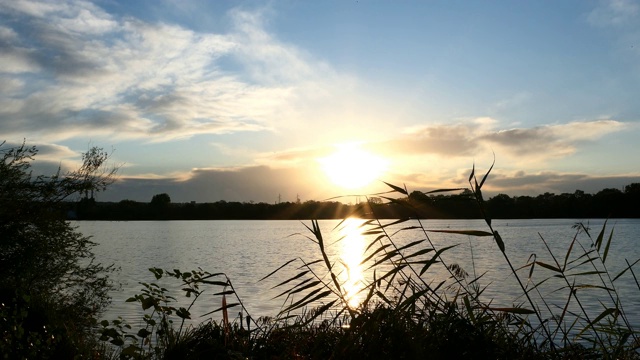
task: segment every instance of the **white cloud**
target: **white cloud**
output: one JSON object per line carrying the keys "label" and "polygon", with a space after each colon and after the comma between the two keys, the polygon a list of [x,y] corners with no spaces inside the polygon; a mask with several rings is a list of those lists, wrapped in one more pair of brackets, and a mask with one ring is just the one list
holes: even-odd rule
{"label": "white cloud", "polygon": [[[228,34],[197,33],[179,26],[160,23],[153,24],[130,18],[114,18],[93,4],[81,1],[51,2],[19,1],[1,3],[0,11],[29,26],[25,29],[4,27],[0,34],[8,39],[20,37],[28,48],[10,42],[0,58],[0,68],[15,74],[30,73],[24,96],[18,96],[6,87],[1,88],[4,103],[11,95],[10,106],[0,110],[0,131],[7,134],[25,134],[48,141],[58,141],[83,134],[121,138],[143,138],[149,141],[163,141],[206,133],[212,134],[273,129],[301,114],[297,108],[308,111],[308,102],[325,94],[332,94],[331,87],[344,88],[343,84],[326,86],[338,77],[325,81],[333,73],[329,67],[301,54],[292,46],[283,44],[265,32],[256,14],[238,11],[231,12],[236,27]],[[249,77],[242,77],[225,69],[221,62],[222,58],[243,65],[248,71]]]}

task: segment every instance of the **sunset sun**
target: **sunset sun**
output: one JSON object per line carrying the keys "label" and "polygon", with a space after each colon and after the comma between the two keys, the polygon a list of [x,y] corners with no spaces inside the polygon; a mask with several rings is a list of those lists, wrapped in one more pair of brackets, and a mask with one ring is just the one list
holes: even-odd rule
{"label": "sunset sun", "polygon": [[388,162],[384,159],[359,148],[357,144],[339,145],[336,151],[330,155],[319,160],[323,170],[329,179],[335,184],[347,189],[354,189],[366,186],[378,178],[386,169]]}

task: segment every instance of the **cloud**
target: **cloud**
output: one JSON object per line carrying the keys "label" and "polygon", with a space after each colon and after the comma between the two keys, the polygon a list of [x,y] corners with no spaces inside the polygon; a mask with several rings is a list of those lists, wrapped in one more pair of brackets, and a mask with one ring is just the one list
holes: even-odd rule
{"label": "cloud", "polygon": [[324,176],[315,167],[273,168],[266,166],[250,166],[233,168],[194,169],[184,177],[164,178],[160,179],[142,178],[121,178],[114,184],[100,197],[101,201],[119,201],[123,199],[129,199],[139,201],[149,201],[154,194],[167,192],[175,202],[186,202],[190,201],[205,202],[213,202],[221,200],[247,202],[251,201],[272,203],[280,197],[284,201],[296,201],[297,196],[304,200],[318,200],[341,194],[324,180]]}
{"label": "cloud", "polygon": [[[41,175],[48,176],[54,176],[59,170],[61,174],[75,170],[81,166],[81,153],[74,151],[68,147],[56,144],[46,143],[33,143],[29,142],[24,144],[27,149],[35,145],[37,151],[31,163],[32,176],[37,176]],[[22,146],[21,142],[6,141],[0,144],[0,154],[4,153],[5,150],[15,148]]]}
{"label": "cloud", "polygon": [[476,126],[472,124],[456,124],[452,125],[431,125],[410,129],[406,136],[380,144],[379,147],[393,149],[394,153],[407,154],[433,154],[441,156],[467,156],[473,154],[478,148],[477,136],[474,133]]}
{"label": "cloud", "polygon": [[606,0],[601,2],[601,4],[589,13],[587,19],[590,24],[597,26],[614,26],[625,25],[637,20],[637,18],[640,13],[640,4],[634,0]]}
{"label": "cloud", "polygon": [[[300,103],[304,112],[308,101],[332,93],[320,76],[331,78],[333,73],[330,68],[271,36],[263,29],[260,14],[235,10],[228,14],[235,26],[226,34],[199,33],[171,24],[146,22],[128,17],[118,18],[89,2],[68,0],[63,2],[5,1],[0,3],[0,13],[9,20],[0,30],[0,79],[2,83],[22,84],[22,88],[1,86],[0,131],[8,135],[30,135],[49,142],[63,140],[83,134],[123,139],[141,138],[150,141],[162,141],[202,134],[220,134],[233,132],[270,130],[300,114],[295,105]],[[243,67],[245,76],[227,67],[229,63]]]}
{"label": "cloud", "polygon": [[565,124],[546,125],[527,128],[500,129],[499,121],[489,118],[479,118],[475,120],[453,124],[438,124],[409,128],[400,136],[380,142],[372,142],[366,145],[368,149],[384,153],[389,156],[399,157],[404,156],[421,156],[430,155],[451,161],[461,158],[469,159],[479,154],[496,152],[503,158],[509,157],[527,161],[533,160],[543,162],[568,156],[575,153],[582,144],[595,141],[606,135],[622,131],[628,128],[628,124],[613,120],[600,120],[573,122]]}
{"label": "cloud", "polygon": [[576,152],[578,144],[589,141],[594,141],[608,134],[622,131],[627,126],[623,123],[612,120],[594,120],[596,121],[574,122],[565,124],[540,126],[531,128],[515,128],[482,135],[480,139],[505,151],[505,155],[524,156],[538,160],[543,160],[568,156]]}

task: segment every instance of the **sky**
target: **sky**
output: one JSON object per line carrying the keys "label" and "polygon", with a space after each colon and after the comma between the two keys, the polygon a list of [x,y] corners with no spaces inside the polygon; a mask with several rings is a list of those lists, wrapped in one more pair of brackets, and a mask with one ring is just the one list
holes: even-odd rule
{"label": "sky", "polygon": [[149,201],[154,194],[168,192],[173,202],[255,201],[262,202],[322,200],[336,196],[387,191],[384,181],[419,191],[466,186],[473,165],[480,174],[496,162],[484,188],[486,194],[532,195],[618,188],[640,180],[640,0],[442,1],[293,1],[117,0],[73,1],[0,0],[0,140],[10,147],[23,141],[40,149],[33,168],[41,172],[78,168],[82,152],[95,145],[111,152],[110,164],[120,167],[117,182],[96,197],[100,201]]}

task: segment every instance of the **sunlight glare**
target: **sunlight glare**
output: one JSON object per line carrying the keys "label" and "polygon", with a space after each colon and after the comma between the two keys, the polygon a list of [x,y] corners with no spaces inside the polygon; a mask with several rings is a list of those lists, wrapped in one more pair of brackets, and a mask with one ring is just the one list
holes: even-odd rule
{"label": "sunlight glare", "polygon": [[362,290],[364,286],[364,280],[363,269],[361,263],[363,259],[365,247],[365,239],[361,232],[360,225],[364,220],[349,218],[345,222],[340,230],[340,235],[345,237],[342,240],[342,248],[340,254],[341,261],[345,268],[343,280],[343,287],[345,291],[345,297],[350,308],[357,308],[363,300],[363,294]]}
{"label": "sunlight glare", "polygon": [[353,144],[338,145],[338,149],[332,154],[326,157],[318,159],[325,173],[332,182],[337,185],[347,189],[355,189],[363,187],[369,184],[378,178],[386,170],[388,163],[386,160],[363,150],[357,144]]}

